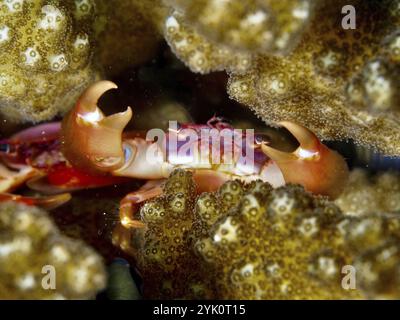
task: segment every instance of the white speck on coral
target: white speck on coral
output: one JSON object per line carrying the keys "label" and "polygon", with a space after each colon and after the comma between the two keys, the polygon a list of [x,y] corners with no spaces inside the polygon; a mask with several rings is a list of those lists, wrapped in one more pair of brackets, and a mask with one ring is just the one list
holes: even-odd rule
{"label": "white speck on coral", "polygon": [[70,255],[68,251],[66,248],[60,245],[57,245],[52,248],[51,253],[52,257],[58,262],[60,263],[64,263],[68,261],[70,259]]}
{"label": "white speck on coral", "polygon": [[217,230],[214,236],[214,241],[216,242],[220,242],[223,240],[230,242],[237,240],[237,235],[236,237],[237,230],[237,226],[232,225],[232,219],[233,218],[229,217],[225,220],[225,222],[220,225]]}
{"label": "white speck on coral", "polygon": [[34,66],[40,59],[40,55],[38,51],[34,48],[29,46],[23,54],[25,58],[25,64],[29,66]]}
{"label": "white speck on coral", "polygon": [[42,7],[42,12],[43,18],[39,21],[38,26],[39,29],[47,29],[56,30],[59,28],[60,24],[64,19],[64,15],[63,14],[59,9],[54,6],[50,5],[46,5]]}
{"label": "white speck on coral", "polygon": [[36,281],[33,275],[34,274],[29,273],[27,274],[22,276],[16,280],[16,283],[18,287],[22,290],[29,290],[35,287],[36,283]]}
{"label": "white speck on coral", "polygon": [[329,257],[319,257],[318,261],[319,267],[319,269],[325,271],[323,272],[329,276],[332,276],[336,274],[338,270],[337,269],[334,259],[333,259]]}
{"label": "white speck on coral", "polygon": [[48,58],[49,63],[50,65],[50,69],[54,71],[61,71],[65,69],[68,65],[67,59],[66,58],[64,54],[60,54],[58,55],[53,55]]}
{"label": "white speck on coral", "polygon": [[16,231],[22,231],[26,230],[30,227],[33,222],[33,218],[31,214],[29,212],[23,211],[18,214],[16,223],[15,227],[14,227]]}
{"label": "white speck on coral", "polygon": [[289,198],[287,194],[283,194],[285,195],[279,197],[275,197],[271,204],[271,208],[273,208],[278,214],[285,215],[290,213],[293,208],[294,204],[294,199],[290,198]]}
{"label": "white speck on coral", "polygon": [[313,218],[304,219],[299,227],[299,231],[304,235],[308,237],[313,235],[314,234],[318,231],[317,220],[317,218],[315,217],[311,217]]}
{"label": "white speck on coral", "polygon": [[249,14],[243,22],[245,25],[255,25],[260,24],[266,21],[268,16],[267,15],[265,12],[261,11],[257,11],[257,12]]}
{"label": "white speck on coral", "polygon": [[242,276],[248,276],[253,274],[254,270],[254,265],[250,263],[246,264],[241,270],[241,272]]}
{"label": "white speck on coral", "polygon": [[89,38],[87,34],[82,34],[84,35],[78,35],[73,45],[75,49],[80,49],[88,46],[89,44]]}
{"label": "white speck on coral", "polygon": [[0,257],[5,257],[17,251],[25,252],[26,253],[30,252],[32,247],[32,243],[30,239],[27,237],[21,237],[15,239],[11,242],[3,244],[0,244]]}
{"label": "white speck on coral", "polygon": [[297,7],[295,7],[292,12],[293,17],[299,19],[304,20],[308,19],[309,15],[309,6],[307,2],[303,2],[305,3],[301,6]]}
{"label": "white speck on coral", "polygon": [[5,5],[8,7],[9,11],[13,13],[22,11],[23,7],[24,0],[7,0],[6,2],[5,0]]}
{"label": "white speck on coral", "polygon": [[0,28],[0,44],[7,42],[9,39],[10,41],[10,28],[7,26],[2,26],[4,27]]}
{"label": "white speck on coral", "polygon": [[83,292],[87,287],[89,276],[89,274],[87,268],[77,267],[76,269],[72,271],[72,275],[73,279],[71,279],[71,283],[76,292]]}

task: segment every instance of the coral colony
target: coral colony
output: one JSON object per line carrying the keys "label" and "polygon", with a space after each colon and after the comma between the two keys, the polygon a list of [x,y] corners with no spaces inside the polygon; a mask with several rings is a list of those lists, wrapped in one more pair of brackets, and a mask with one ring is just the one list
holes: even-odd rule
{"label": "coral colony", "polygon": [[[400,0],[191,0],[0,0],[0,299],[232,299],[400,299],[400,184],[399,180],[400,134]],[[191,311],[185,307],[171,308],[161,304],[154,313],[184,316]],[[392,167],[386,165],[390,156]]]}

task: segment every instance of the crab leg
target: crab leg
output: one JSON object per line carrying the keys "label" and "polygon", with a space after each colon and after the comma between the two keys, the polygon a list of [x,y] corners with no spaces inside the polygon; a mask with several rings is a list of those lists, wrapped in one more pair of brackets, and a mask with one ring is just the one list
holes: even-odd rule
{"label": "crab leg", "polygon": [[166,179],[161,179],[159,180],[151,180],[144,184],[141,188],[134,192],[130,193],[123,198],[120,204],[120,217],[121,225],[126,228],[140,228],[144,227],[144,223],[134,218],[140,204],[150,199],[158,196],[162,194],[162,185]]}
{"label": "crab leg", "polygon": [[48,123],[36,126],[35,127],[26,129],[12,136],[9,141],[13,143],[21,143],[21,142],[25,143],[44,142],[59,139],[61,131],[61,122],[51,122],[53,123]]}
{"label": "crab leg", "polygon": [[38,171],[30,167],[26,166],[17,171],[12,170],[0,163],[0,192],[8,192],[12,191],[25,182],[30,179],[38,175]]}
{"label": "crab leg", "polygon": [[49,210],[59,207],[67,202],[71,199],[71,195],[67,193],[53,196],[41,197],[26,197],[18,195],[7,193],[0,193],[0,202],[13,201],[26,204],[32,206],[37,206]]}

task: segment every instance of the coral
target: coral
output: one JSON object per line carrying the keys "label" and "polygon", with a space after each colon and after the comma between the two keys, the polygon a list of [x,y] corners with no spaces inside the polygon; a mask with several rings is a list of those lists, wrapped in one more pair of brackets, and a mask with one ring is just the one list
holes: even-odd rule
{"label": "coral", "polygon": [[96,57],[104,68],[106,74],[112,76],[117,75],[126,68],[137,66],[152,59],[155,55],[162,39],[161,25],[167,10],[162,5],[160,0],[127,0],[121,1],[95,0],[99,14],[96,24],[98,43],[96,50]]}
{"label": "coral", "polygon": [[183,171],[176,171],[170,177],[165,186],[165,195],[145,204],[141,210],[141,218],[147,225],[146,229],[135,230],[132,235],[133,247],[137,264],[144,281],[143,293],[145,297],[160,299],[161,298],[175,299],[180,298],[213,298],[213,284],[206,278],[207,270],[199,267],[201,260],[190,251],[186,242],[187,235],[191,228],[194,218],[193,214],[195,195],[194,185],[191,176]]}
{"label": "coral", "polygon": [[268,124],[283,120],[289,120],[303,124],[324,139],[354,139],[357,143],[378,148],[386,154],[393,155],[400,155],[399,90],[399,28],[398,0],[370,1],[352,1],[352,5],[356,8],[356,29],[344,30],[341,25],[344,16],[341,12],[342,7],[349,4],[347,0],[317,2],[314,17],[298,46],[286,56],[260,55],[254,59],[252,68],[244,75],[232,74],[228,85],[228,91],[232,98],[248,106]]}
{"label": "coral", "polygon": [[195,27],[196,32],[213,42],[226,46],[236,51],[280,53],[284,53],[296,44],[309,21],[312,14],[314,0],[285,0],[281,1],[267,0],[250,0],[246,1],[236,0],[230,1],[208,0],[187,1],[183,0],[165,0],[166,3],[171,5],[183,13],[188,24]]}
{"label": "coral", "polygon": [[385,299],[398,299],[399,295],[398,289],[400,285],[399,258],[400,260],[400,247],[397,240],[397,242],[389,242],[366,252],[357,259],[354,264],[356,269],[360,275],[359,280],[360,289],[366,290],[368,297],[372,297]]}
{"label": "coral", "polygon": [[[267,184],[257,182],[245,187],[238,182],[228,182],[219,191],[217,195],[203,194],[197,201],[197,214],[205,226],[195,228],[195,234],[206,234],[194,241],[194,248],[215,270],[217,275],[215,279],[219,294],[224,298],[235,299],[327,299],[358,297],[356,292],[343,290],[340,285],[342,267],[350,262],[351,258],[345,246],[339,227],[342,217],[339,210],[324,199],[314,198],[299,186],[290,186],[274,190]],[[209,224],[210,211],[215,212],[212,207],[221,208],[221,215],[212,217],[213,221]]]}
{"label": "coral", "polygon": [[245,53],[236,53],[226,46],[211,42],[206,38],[196,32],[189,24],[185,22],[183,15],[179,11],[174,11],[166,18],[164,35],[167,41],[171,47],[172,51],[189,67],[191,71],[201,73],[208,73],[214,71],[220,71],[225,70],[238,73],[243,73],[249,68],[252,58],[251,54]]}
{"label": "coral", "polygon": [[[163,195],[146,203],[140,210],[140,219],[146,224],[145,228],[131,231],[131,252],[143,277],[144,295],[150,298],[206,298],[229,299],[335,299],[372,298],[384,297],[395,298],[400,296],[400,292],[391,284],[400,282],[398,272],[399,258],[398,251],[389,248],[399,248],[400,226],[400,215],[369,214],[362,217],[345,216],[336,205],[325,198],[314,196],[299,186],[290,185],[276,189],[260,181],[245,185],[238,181],[228,181],[215,193],[204,193],[196,197],[191,173],[177,169],[171,176],[165,186]],[[345,290],[342,286],[343,277],[342,268],[349,265],[355,267],[360,280],[355,289]],[[393,253],[386,260],[385,252]],[[364,270],[371,266],[369,273]],[[389,276],[392,282],[386,282]]]}
{"label": "coral", "polygon": [[[96,293],[104,288],[106,284],[106,273],[102,260],[99,255],[80,241],[70,239],[62,235],[50,219],[46,213],[36,208],[10,202],[0,204],[0,299],[89,299],[94,297]],[[54,267],[55,275],[55,288],[44,289],[43,284],[51,285],[51,281],[46,278],[48,266]]]}
{"label": "coral", "polygon": [[56,115],[65,112],[70,108],[86,86],[98,76],[91,61],[93,36],[92,24],[95,16],[94,4],[92,0],[34,0],[30,1],[12,0],[2,0],[0,5],[0,112],[8,119],[15,121],[41,121],[50,119]]}
{"label": "coral", "polygon": [[400,260],[400,214],[392,214],[378,213],[360,217],[352,217],[347,219],[346,232],[346,241],[348,245],[355,254],[355,258],[352,264],[357,272],[357,288],[361,290],[366,298],[381,299],[398,299],[400,294],[399,290],[400,284],[400,275],[399,270]]}
{"label": "coral", "polygon": [[355,169],[350,173],[349,181],[342,194],[335,202],[346,215],[355,216],[363,216],[374,213],[389,213],[400,212],[400,177],[399,173],[390,171],[386,172],[382,172],[371,176],[366,170],[359,169]]}

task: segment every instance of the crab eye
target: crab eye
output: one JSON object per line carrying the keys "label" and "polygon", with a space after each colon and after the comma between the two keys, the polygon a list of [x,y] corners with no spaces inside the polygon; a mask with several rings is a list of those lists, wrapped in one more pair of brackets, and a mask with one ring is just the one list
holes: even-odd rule
{"label": "crab eye", "polygon": [[262,145],[263,143],[267,143],[267,145],[270,141],[270,138],[265,134],[255,134],[255,143],[258,145]]}
{"label": "crab eye", "polygon": [[133,157],[134,157],[136,153],[136,149],[133,147],[127,144],[125,144],[123,145],[125,164],[129,163]]}
{"label": "crab eye", "polygon": [[10,151],[10,144],[6,143],[0,143],[0,153],[9,153]]}

